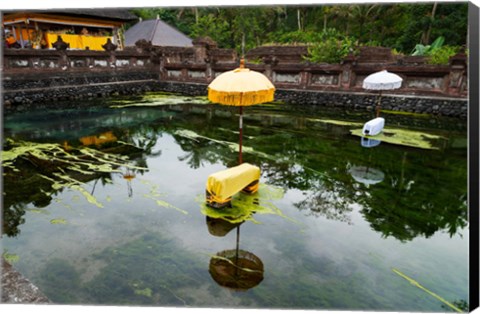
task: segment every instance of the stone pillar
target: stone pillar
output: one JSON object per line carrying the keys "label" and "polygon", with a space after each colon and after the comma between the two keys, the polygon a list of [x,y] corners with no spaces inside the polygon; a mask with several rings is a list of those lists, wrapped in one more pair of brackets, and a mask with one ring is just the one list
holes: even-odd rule
{"label": "stone pillar", "polygon": [[209,37],[200,37],[192,41],[193,46],[194,44],[195,58],[195,63],[205,63],[209,56],[209,50],[218,48],[217,47],[217,43]]}
{"label": "stone pillar", "polygon": [[52,45],[56,50],[60,52],[59,63],[58,63],[62,70],[66,70],[67,69],[69,65],[68,58],[66,52],[67,48],[69,48],[70,44],[63,41],[62,37],[59,34],[57,37],[57,41],[52,44]]}
{"label": "stone pillar", "polygon": [[263,57],[262,60],[265,65],[265,69],[264,74],[269,80],[273,81],[273,68],[278,62],[277,58],[274,56],[272,57]]}
{"label": "stone pillar", "polygon": [[466,78],[467,58],[466,54],[462,52],[463,53],[458,53],[450,58],[449,62],[450,68],[450,72],[448,76],[448,84],[447,93],[453,95],[459,95],[463,93],[462,88],[464,81]]}
{"label": "stone pillar", "polygon": [[303,70],[299,73],[300,79],[299,86],[303,89],[307,89],[311,82],[311,72],[304,69],[301,69]]}
{"label": "stone pillar", "polygon": [[213,61],[210,57],[205,60],[206,62],[206,63],[205,77],[208,83],[209,83],[213,80],[214,76],[213,78],[214,75],[212,67],[213,67]]}
{"label": "stone pillar", "polygon": [[167,77],[167,71],[165,67],[165,53],[163,52],[162,51],[159,55],[159,76],[160,80],[165,80]]}
{"label": "stone pillar", "polygon": [[212,78],[213,74],[212,65],[215,61],[211,59],[213,59],[210,54],[210,50],[217,48],[217,43],[209,37],[200,37],[192,41],[192,43],[194,46],[195,55],[194,58],[194,62],[197,64],[206,64],[205,75],[206,81],[209,82],[214,78]]}
{"label": "stone pillar", "polygon": [[340,75],[340,84],[339,84],[341,89],[349,90],[352,85],[352,82],[354,82],[354,78],[353,76],[354,74],[352,69],[356,62],[355,56],[351,54],[349,54],[341,63],[342,67],[342,71]]}

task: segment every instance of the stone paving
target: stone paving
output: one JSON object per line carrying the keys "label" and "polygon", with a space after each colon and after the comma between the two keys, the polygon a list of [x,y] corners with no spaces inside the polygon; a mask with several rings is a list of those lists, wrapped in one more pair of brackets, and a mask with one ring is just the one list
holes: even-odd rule
{"label": "stone paving", "polygon": [[30,281],[24,277],[7,262],[2,257],[1,264],[1,288],[0,292],[1,298],[1,303],[16,304],[48,304],[52,302],[34,285]]}

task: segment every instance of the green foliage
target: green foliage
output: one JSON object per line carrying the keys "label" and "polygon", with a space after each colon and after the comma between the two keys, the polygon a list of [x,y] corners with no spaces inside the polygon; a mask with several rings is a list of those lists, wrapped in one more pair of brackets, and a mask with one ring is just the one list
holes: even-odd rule
{"label": "green foliage", "polygon": [[428,55],[432,53],[436,50],[441,48],[444,43],[445,39],[443,36],[440,36],[430,45],[417,44],[414,49],[412,53],[412,56],[424,56]]}
{"label": "green foliage", "polygon": [[190,35],[192,38],[205,37],[209,37],[216,41],[220,47],[224,47],[229,46],[230,37],[229,34],[229,26],[227,21],[218,17],[213,14],[209,14],[200,17],[197,23],[192,26]]}
{"label": "green foliage", "polygon": [[415,4],[401,3],[399,4],[352,4],[330,5],[292,6],[221,7],[206,7],[170,9],[162,8],[143,8],[133,9],[132,12],[143,19],[153,19],[158,15],[161,19],[182,31],[190,37],[209,36],[223,48],[233,48],[240,52],[243,35],[245,38],[245,50],[269,43],[314,43],[319,41],[324,31],[332,29],[349,37],[356,38],[360,44],[370,45],[374,43],[379,46],[394,48],[403,53],[410,53],[418,43],[426,46],[432,38],[445,37],[445,43],[455,46],[466,45],[468,14],[468,3],[457,3]]}
{"label": "green foliage", "polygon": [[441,64],[445,65],[449,63],[449,59],[460,51],[461,47],[455,46],[449,46],[447,45],[433,51],[428,54],[429,58],[427,62],[430,64],[436,64],[441,65]]}
{"label": "green foliage", "polygon": [[431,64],[441,65],[442,64],[448,64],[449,58],[459,52],[461,47],[457,46],[443,45],[446,39],[442,36],[440,36],[430,45],[417,44],[412,54],[414,56],[428,56],[428,63]]}
{"label": "green foliage", "polygon": [[304,58],[310,62],[317,63],[338,63],[348,55],[351,54],[356,54],[358,51],[358,41],[351,37],[340,35],[338,32],[328,31],[323,33],[323,38],[318,42],[308,48],[309,55]]}
{"label": "green foliage", "polygon": [[283,32],[279,31],[271,34],[269,37],[273,43],[282,44],[287,44],[298,43],[305,44],[317,42],[321,39],[321,33],[314,31],[300,31],[296,30],[296,31],[287,32]]}

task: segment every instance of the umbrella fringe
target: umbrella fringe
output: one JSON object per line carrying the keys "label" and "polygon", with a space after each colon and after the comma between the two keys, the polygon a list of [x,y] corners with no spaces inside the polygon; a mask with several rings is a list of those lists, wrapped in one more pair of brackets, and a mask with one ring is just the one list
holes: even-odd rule
{"label": "umbrella fringe", "polygon": [[263,90],[252,92],[247,93],[241,92],[230,92],[218,91],[210,89],[208,91],[208,99],[213,102],[225,105],[238,106],[247,106],[269,102],[274,100],[274,95],[275,89]]}

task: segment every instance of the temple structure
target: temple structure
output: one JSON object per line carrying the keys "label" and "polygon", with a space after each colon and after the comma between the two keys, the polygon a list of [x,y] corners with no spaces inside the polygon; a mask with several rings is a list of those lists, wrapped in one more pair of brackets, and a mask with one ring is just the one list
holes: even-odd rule
{"label": "temple structure", "polygon": [[124,48],[123,31],[123,26],[129,22],[135,21],[138,18],[127,10],[116,10],[69,9],[60,11],[55,10],[41,11],[4,12],[3,19],[3,27],[8,47],[19,48],[49,49],[53,48],[52,44],[61,36],[62,40],[69,45],[69,49],[90,50],[103,50],[102,46],[106,43],[108,39],[120,49]]}

